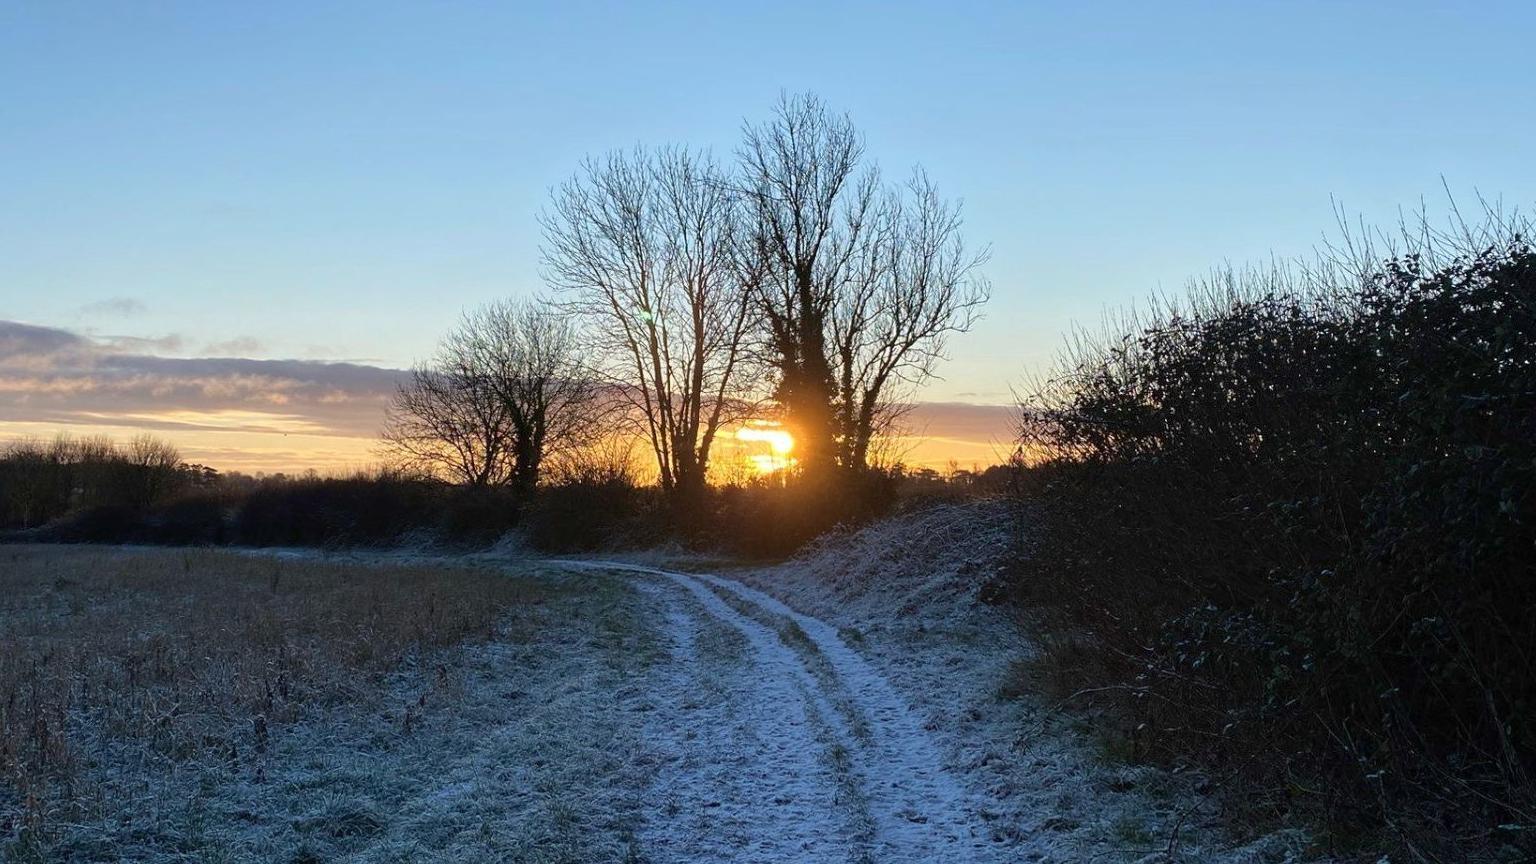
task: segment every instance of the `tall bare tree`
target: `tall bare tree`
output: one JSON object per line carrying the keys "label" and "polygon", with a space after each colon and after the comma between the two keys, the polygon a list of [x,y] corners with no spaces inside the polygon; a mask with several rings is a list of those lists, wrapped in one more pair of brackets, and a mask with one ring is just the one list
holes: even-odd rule
{"label": "tall bare tree", "polygon": [[722,426],[749,408],[757,378],[744,346],[754,323],[745,274],[736,255],[739,213],[732,185],[708,156],[682,149],[638,150],[587,161],[576,176],[557,191],[545,219],[545,262],[548,278],[563,295],[564,307],[589,321],[588,335],[616,385],[630,403],[655,456],[662,487],[685,497],[703,488],[714,441]]}
{"label": "tall bare tree", "polygon": [[830,323],[833,363],[838,381],[834,400],[839,464],[859,471],[868,468],[871,442],[876,435],[890,430],[906,407],[898,391],[912,389],[933,377],[949,335],[972,328],[990,292],[977,271],[987,254],[968,251],[960,234],[962,222],[960,206],[943,200],[925,173],[918,169],[903,189],[888,191],[860,241],[857,262],[837,296]]}
{"label": "tall bare tree", "polygon": [[827,345],[829,319],[857,258],[877,196],[878,178],[874,171],[859,169],[864,150],[863,140],[846,117],[834,116],[816,97],[807,95],[781,98],[770,123],[746,127],[739,155],[741,192],[751,215],[750,239],[763,274],[753,293],[766,325],[767,344],[777,376],[775,395],[795,436],[797,457],[807,475],[826,476],[836,461],[837,424],[832,408],[836,384]]}
{"label": "tall bare tree", "polygon": [[501,301],[470,312],[442,342],[433,364],[417,370],[396,396],[385,437],[396,452],[419,465],[471,485],[511,485],[526,493],[537,487],[545,460],[553,454],[588,444],[601,433],[602,400],[599,387],[580,360],[574,329],[567,317],[539,302]]}
{"label": "tall bare tree", "polygon": [[846,116],[834,115],[815,95],[784,96],[767,124],[746,126],[740,154],[740,188],[754,222],[747,231],[764,273],[752,292],[766,325],[765,339],[777,373],[776,395],[794,432],[801,466],[810,476],[825,476],[835,465],[862,471],[868,465],[870,440],[890,419],[895,387],[919,384],[931,377],[949,335],[971,328],[989,294],[977,271],[987,254],[968,253],[960,236],[960,208],[943,200],[920,170],[904,188],[885,189],[874,168],[861,168],[863,141]]}

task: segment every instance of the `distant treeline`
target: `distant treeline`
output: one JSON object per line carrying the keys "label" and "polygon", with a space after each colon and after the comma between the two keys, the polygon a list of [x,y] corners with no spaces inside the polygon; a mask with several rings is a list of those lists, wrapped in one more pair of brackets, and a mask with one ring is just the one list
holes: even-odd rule
{"label": "distant treeline", "polygon": [[121,446],[106,436],[75,438],[62,435],[51,441],[22,440],[0,449],[0,527],[31,528],[47,523],[69,513],[98,508],[113,508],[139,513],[184,490],[205,487],[215,482],[216,472],[203,466],[184,463],[175,447],[152,436],[140,435]]}
{"label": "distant treeline", "polygon": [[50,442],[22,441],[0,448],[0,539],[61,542],[340,547],[410,544],[485,547],[511,535],[537,549],[561,552],[653,546],[668,542],[753,556],[777,556],[794,550],[834,522],[856,522],[883,514],[907,499],[1001,490],[1009,473],[1003,466],[980,471],[893,468],[870,473],[838,498],[816,493],[773,476],[708,488],[696,509],[681,519],[662,488],[639,483],[623,461],[570,462],[535,490],[444,482],[425,475],[394,470],[361,472],[345,477],[222,474],[208,467],[183,462],[171,444],[143,435],[121,446],[108,439],[59,437]]}
{"label": "distant treeline", "polygon": [[1118,707],[1129,752],[1144,757],[1204,766],[1237,806],[1266,820],[1317,819],[1329,851],[1345,855],[1396,846],[1408,860],[1521,860],[1536,847],[1536,256],[1526,225],[1490,216],[1486,224],[1407,234],[1395,254],[1362,249],[1297,266],[1219,275],[1200,284],[1191,297],[1119,323],[1102,338],[1080,340],[1027,402],[1022,451],[1051,456],[1021,473],[1020,498],[1047,523],[1026,537],[1022,565],[998,592],[1055,624],[1045,666],[1078,704],[1095,699]]}

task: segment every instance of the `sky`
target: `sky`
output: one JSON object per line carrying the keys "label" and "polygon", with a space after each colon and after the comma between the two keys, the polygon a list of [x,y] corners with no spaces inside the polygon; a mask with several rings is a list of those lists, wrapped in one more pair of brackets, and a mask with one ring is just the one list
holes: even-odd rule
{"label": "sky", "polygon": [[968,241],[991,249],[988,317],[954,344],[937,380],[923,391],[924,461],[985,461],[1005,450],[1012,388],[1045,369],[1068,331],[1222,265],[1306,254],[1335,226],[1335,206],[1372,224],[1395,223],[1401,210],[1490,196],[1516,207],[1536,201],[1531,141],[1536,140],[1536,3],[640,3],[203,3],[0,0],[0,438],[64,428],[122,434],[151,426],[213,464],[263,470],[365,463],[394,371],[422,357],[466,307],[541,291],[539,211],[584,156],[639,144],[687,143],[730,159],[743,122],[764,120],[780,92],[814,91],[863,129],[870,157],[894,178],[921,164],[945,194],[964,201]]}

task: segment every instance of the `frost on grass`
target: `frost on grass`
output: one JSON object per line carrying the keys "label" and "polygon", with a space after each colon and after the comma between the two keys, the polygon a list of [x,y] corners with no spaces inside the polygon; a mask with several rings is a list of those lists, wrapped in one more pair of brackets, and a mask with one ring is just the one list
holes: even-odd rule
{"label": "frost on grass", "polygon": [[702,610],[696,598],[668,583],[640,578],[633,583],[662,605],[668,659],[652,684],[653,710],[648,713],[644,734],[656,753],[656,769],[643,802],[640,836],[642,860],[658,864],[806,862],[845,862],[849,838],[858,831],[845,801],[839,800],[834,767],[823,760],[815,711],[795,680],[762,665],[761,633],[745,632]]}
{"label": "frost on grass", "polygon": [[829,540],[788,564],[722,577],[603,562],[560,573],[498,552],[453,561],[424,554],[349,556],[10,549],[0,614],[0,857],[19,860],[256,861],[772,862],[1281,861],[1295,857],[1296,837],[1232,843],[1215,809],[1188,778],[1099,758],[1089,723],[1006,683],[1031,644],[1011,619],[976,602],[976,589],[1002,562],[1010,541],[1007,515],[993,504],[938,506]]}
{"label": "frost on grass", "polygon": [[[408,567],[294,562],[222,554],[28,549],[7,551],[3,683],[12,689],[0,791],[0,859],[110,861],[622,861],[633,852],[637,797],[648,772],[639,714],[624,710],[623,694],[643,686],[657,646],[634,594],[615,580],[587,577],[538,578],[415,563]],[[54,724],[48,745],[15,733],[34,698]],[[47,674],[59,657],[68,658],[59,677]]]}
{"label": "frost on grass", "polygon": [[733,572],[728,575],[785,602],[789,609],[810,615],[830,629],[818,634],[824,650],[845,650],[868,661],[879,678],[889,682],[920,716],[922,728],[939,748],[946,771],[961,781],[974,816],[1022,860],[1073,861],[1288,861],[1305,859],[1305,839],[1292,831],[1246,840],[1230,831],[1215,800],[1198,792],[1199,779],[1126,763],[1097,750],[1093,718],[1078,717],[1034,693],[1013,688],[1016,666],[1034,656],[1029,636],[1010,616],[977,601],[978,591],[1007,561],[1017,523],[1002,503],[983,501],[936,506],[845,534],[828,536],[791,562],[769,568]]}

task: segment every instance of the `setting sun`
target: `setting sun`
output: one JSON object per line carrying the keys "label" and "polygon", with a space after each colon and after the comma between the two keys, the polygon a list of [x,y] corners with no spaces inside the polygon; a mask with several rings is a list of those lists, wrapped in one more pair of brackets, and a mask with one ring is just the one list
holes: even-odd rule
{"label": "setting sun", "polygon": [[767,443],[770,452],[764,453],[760,452],[749,454],[748,460],[759,474],[770,474],[784,469],[794,464],[794,459],[789,455],[793,449],[794,441],[793,436],[778,424],[770,421],[748,421],[747,425],[737,430],[734,437],[739,441]]}

